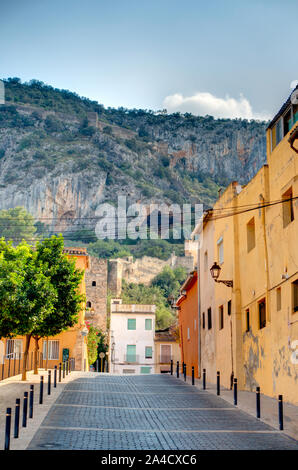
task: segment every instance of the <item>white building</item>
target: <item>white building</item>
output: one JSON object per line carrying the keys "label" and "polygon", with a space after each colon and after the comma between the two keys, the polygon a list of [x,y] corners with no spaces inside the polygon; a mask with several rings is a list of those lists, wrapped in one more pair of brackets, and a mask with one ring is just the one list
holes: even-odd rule
{"label": "white building", "polygon": [[156,305],[122,304],[122,299],[111,299],[111,306],[110,329],[110,372],[124,374],[146,374],[155,372],[154,358],[155,356],[154,346],[155,328],[155,315]]}

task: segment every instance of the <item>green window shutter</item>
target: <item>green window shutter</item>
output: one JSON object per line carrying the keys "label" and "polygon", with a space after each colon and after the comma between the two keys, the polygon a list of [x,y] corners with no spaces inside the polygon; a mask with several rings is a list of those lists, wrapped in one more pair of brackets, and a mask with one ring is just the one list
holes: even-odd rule
{"label": "green window shutter", "polygon": [[152,358],[152,347],[145,347],[145,358]]}
{"label": "green window shutter", "polygon": [[127,326],[128,330],[136,330],[136,319],[128,319]]}
{"label": "green window shutter", "polygon": [[152,330],[152,319],[145,319],[145,330]]}
{"label": "green window shutter", "polygon": [[136,345],[127,345],[127,354],[126,361],[129,362],[136,362]]}
{"label": "green window shutter", "polygon": [[140,368],[140,373],[143,374],[150,374],[151,372],[151,367],[146,367],[144,366]]}

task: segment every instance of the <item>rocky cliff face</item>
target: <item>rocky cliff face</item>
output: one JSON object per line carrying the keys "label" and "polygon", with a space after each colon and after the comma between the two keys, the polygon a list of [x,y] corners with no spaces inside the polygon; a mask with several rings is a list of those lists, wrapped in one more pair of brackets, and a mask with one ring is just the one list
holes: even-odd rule
{"label": "rocky cliff face", "polygon": [[133,110],[105,110],[101,108],[90,114],[90,106],[85,113],[65,113],[54,111],[49,104],[46,110],[29,102],[21,105],[14,102],[13,87],[8,94],[9,101],[0,107],[0,209],[21,205],[38,218],[42,217],[44,222],[54,220],[54,228],[60,230],[71,221],[75,224],[78,217],[92,217],[97,206],[103,202],[116,203],[118,195],[126,195],[129,203],[139,201],[149,204],[150,202],[203,203],[210,207],[216,198],[219,187],[227,185],[232,179],[243,183],[247,182],[265,162],[266,155],[265,142],[265,123],[236,120],[215,120],[211,117],[195,117],[191,115],[155,115],[149,112]]}

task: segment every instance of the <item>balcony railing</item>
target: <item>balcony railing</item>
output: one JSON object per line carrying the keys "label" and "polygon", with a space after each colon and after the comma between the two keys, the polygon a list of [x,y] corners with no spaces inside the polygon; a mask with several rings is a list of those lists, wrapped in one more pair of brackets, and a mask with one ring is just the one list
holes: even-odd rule
{"label": "balcony railing", "polygon": [[124,357],[124,362],[131,363],[138,363],[139,361],[139,355],[133,354],[126,354]]}

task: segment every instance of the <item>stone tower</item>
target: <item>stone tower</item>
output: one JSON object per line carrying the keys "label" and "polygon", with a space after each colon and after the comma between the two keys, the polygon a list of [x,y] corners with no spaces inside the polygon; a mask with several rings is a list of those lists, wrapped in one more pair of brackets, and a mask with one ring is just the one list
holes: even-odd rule
{"label": "stone tower", "polygon": [[86,320],[91,322],[94,326],[99,327],[102,331],[106,332],[107,299],[107,260],[103,259],[100,259],[90,256],[90,268],[88,272],[87,270],[85,275],[86,283]]}

